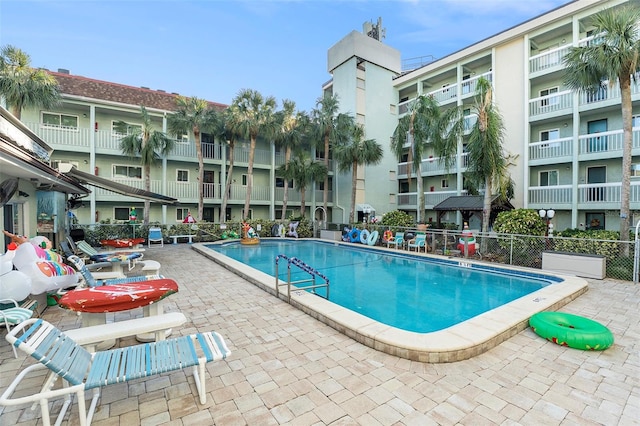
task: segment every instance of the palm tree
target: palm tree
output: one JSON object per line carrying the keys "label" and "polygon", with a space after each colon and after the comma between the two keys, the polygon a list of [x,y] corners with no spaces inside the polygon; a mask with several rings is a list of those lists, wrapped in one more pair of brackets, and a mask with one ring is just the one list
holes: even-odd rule
{"label": "palm tree", "polygon": [[270,96],[265,98],[261,93],[251,89],[242,89],[231,103],[235,106],[235,114],[232,120],[234,123],[234,130],[246,138],[250,140],[250,147],[247,172],[248,178],[246,195],[243,213],[243,220],[248,219],[251,197],[253,178],[253,171],[256,143],[258,136],[268,138],[274,135],[276,126],[275,115],[276,101],[274,97]]}
{"label": "palm tree", "polygon": [[[159,155],[166,156],[173,150],[175,144],[174,140],[168,137],[161,131],[154,130],[150,116],[145,107],[141,105],[141,115],[142,127],[133,126],[123,121],[118,121],[115,126],[116,132],[126,135],[120,139],[120,148],[124,154],[133,157],[140,156],[140,162],[144,171],[144,186],[146,191],[150,191],[151,182],[150,177],[150,171],[151,167],[156,161]],[[143,224],[148,225],[149,221],[150,201],[145,198],[144,205]]]}
{"label": "palm tree", "polygon": [[305,199],[306,193],[306,189],[311,183],[325,178],[329,172],[324,164],[311,160],[308,153],[300,151],[287,163],[280,166],[276,172],[278,176],[286,180],[292,180],[300,192],[301,196],[300,216],[305,216],[306,210],[306,204]]}
{"label": "palm tree", "polygon": [[[329,171],[329,160],[331,143],[342,140],[347,136],[349,129],[348,125],[340,125],[343,121],[348,121],[349,116],[345,114],[339,113],[339,101],[337,95],[326,95],[316,101],[316,107],[312,112],[312,119],[314,127],[313,136],[313,141],[323,142],[324,158],[324,165]],[[328,211],[328,198],[329,184],[328,173],[324,180],[323,197],[323,207],[326,214]]]}
{"label": "palm tree", "polygon": [[[488,232],[494,188],[508,188],[504,183],[508,178],[508,166],[510,162],[510,156],[506,155],[503,149],[503,144],[505,128],[501,114],[493,102],[492,98],[493,90],[490,82],[484,78],[480,78],[478,82],[475,103],[475,108],[478,118],[470,133],[467,146],[469,163],[467,173],[470,179],[475,182],[484,182],[484,193],[482,231],[484,233]],[[483,244],[487,239],[482,239]]]}
{"label": "palm tree", "polygon": [[[594,15],[592,23],[597,39],[588,45],[570,48],[563,60],[566,67],[564,81],[570,88],[593,93],[600,89],[604,81],[608,80],[610,85],[614,85],[617,81],[620,87],[623,136],[623,145],[620,220],[620,239],[625,241],[629,238],[630,204],[630,184],[632,153],[632,114],[631,81],[635,73],[639,71],[640,37],[637,24],[640,19],[640,7],[630,4],[624,7],[607,9]],[[629,250],[628,245],[623,245],[622,254],[628,256]]]}
{"label": "palm tree", "polygon": [[[295,111],[295,102],[290,100],[283,100],[283,109],[277,113],[279,128],[274,137],[275,143],[285,149],[285,158],[284,166],[287,167],[291,157],[292,151],[300,148],[306,136],[306,132],[309,124],[308,116],[303,112]],[[286,218],[286,212],[288,200],[289,179],[284,179],[282,212],[281,219],[283,222]]]}
{"label": "palm tree", "polygon": [[227,159],[228,165],[226,172],[225,186],[222,199],[219,221],[222,223],[226,223],[226,211],[232,180],[234,164],[235,145],[239,135],[236,134],[233,130],[233,117],[238,115],[235,111],[236,107],[237,106],[231,105],[219,115],[219,120],[215,131],[217,138],[227,143],[226,144],[226,148],[228,151],[228,155]]}
{"label": "palm tree", "polygon": [[58,104],[61,98],[59,86],[55,78],[44,69],[35,69],[30,66],[30,56],[19,49],[7,44],[0,52],[0,96],[4,97],[11,113],[20,120],[22,108],[34,107],[51,108]]}
{"label": "palm tree", "polygon": [[[409,112],[400,119],[391,139],[391,148],[397,159],[401,161],[405,153],[408,153],[407,165],[410,167],[407,172],[410,181],[413,171],[417,176],[417,187],[418,197],[417,220],[422,221],[425,217],[425,199],[421,167],[423,154],[430,145],[437,156],[447,169],[454,165],[455,161],[459,136],[462,134],[464,122],[461,118],[457,107],[443,110],[433,96],[419,95],[409,108]],[[409,143],[408,152],[405,147]]]}
{"label": "palm tree", "polygon": [[211,109],[207,101],[194,97],[188,97],[176,96],[177,109],[175,113],[169,116],[168,123],[169,132],[177,136],[189,133],[193,133],[195,141],[195,147],[198,159],[198,211],[197,220],[201,221],[203,217],[204,193],[204,165],[201,138],[201,133],[215,129],[218,118],[215,110]]}
{"label": "palm tree", "polygon": [[379,164],[383,157],[383,147],[374,139],[364,139],[364,130],[363,126],[354,124],[352,127],[351,137],[347,140],[337,145],[334,150],[335,158],[338,164],[338,169],[342,172],[352,171],[352,184],[351,203],[349,219],[350,223],[354,223],[354,216],[356,196],[357,178],[358,165],[365,165],[363,166]]}

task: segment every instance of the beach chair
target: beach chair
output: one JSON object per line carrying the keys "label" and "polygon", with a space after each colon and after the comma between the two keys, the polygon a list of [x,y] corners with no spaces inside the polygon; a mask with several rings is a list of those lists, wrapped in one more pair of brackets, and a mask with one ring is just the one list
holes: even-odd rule
{"label": "beach chair", "polygon": [[107,272],[103,273],[95,272],[91,272],[86,266],[83,260],[77,256],[73,255],[67,258],[67,262],[71,264],[82,276],[85,282],[88,287],[95,287],[105,285],[125,284],[127,283],[138,282],[162,278],[162,276],[157,275],[125,277],[115,272]]}
{"label": "beach chair", "polygon": [[421,248],[426,252],[426,234],[417,234],[414,239],[410,240],[407,244],[409,251],[410,251],[415,248],[416,252],[419,252]]}
{"label": "beach chair", "polygon": [[147,239],[148,245],[150,248],[152,243],[160,243],[161,247],[165,246],[164,245],[164,242],[162,233],[162,229],[158,227],[150,227]]}
{"label": "beach chair", "polygon": [[[30,319],[15,327],[6,337],[7,341],[39,362],[22,370],[0,397],[0,406],[11,406],[29,403],[39,403],[42,415],[42,421],[45,426],[50,425],[49,399],[64,397],[65,401],[56,420],[56,424],[62,421],[71,403],[74,393],[77,398],[80,425],[90,425],[100,396],[100,388],[115,383],[120,383],[186,368],[193,367],[193,373],[201,404],[206,404],[205,363],[226,359],[231,353],[221,335],[216,332],[201,333],[155,342],[97,352],[93,354],[89,352],[51,324],[41,319]],[[33,389],[33,380],[38,380],[32,375],[28,377],[29,385],[27,389],[17,389],[20,384],[32,372],[44,369],[50,370],[40,391],[29,395],[11,398],[15,392],[24,395],[28,389]],[[88,411],[86,410],[85,395],[86,390],[94,390]],[[58,379],[62,379],[62,387],[53,388]],[[23,334],[17,338],[17,333],[24,330]]]}
{"label": "beach chair", "polygon": [[[100,271],[112,269],[112,262],[95,262],[93,263],[85,264],[88,270],[94,273]],[[64,255],[65,259],[69,259],[69,256],[75,255],[77,256],[78,254],[72,250],[68,241],[60,241],[60,247]]]}
{"label": "beach chair", "polygon": [[397,232],[396,231],[395,236],[392,240],[388,240],[387,243],[387,248],[394,246],[395,248],[399,248],[403,246],[405,242],[404,237],[404,233],[402,232]]}
{"label": "beach chair", "polygon": [[[27,309],[19,306],[18,302],[12,299],[0,299],[0,305],[8,307],[0,307],[0,321],[2,321],[8,332],[11,330],[11,326],[15,326],[31,318],[34,314],[33,310]],[[17,353],[16,348],[12,347],[15,356],[17,359]]]}
{"label": "beach chair", "polygon": [[143,253],[144,249],[126,249],[114,251],[98,251],[85,241],[76,241],[76,248],[90,258],[89,259],[94,262],[111,262],[113,263],[116,258],[118,262],[120,264],[127,262],[129,270],[133,269],[137,261],[142,259],[144,255]]}

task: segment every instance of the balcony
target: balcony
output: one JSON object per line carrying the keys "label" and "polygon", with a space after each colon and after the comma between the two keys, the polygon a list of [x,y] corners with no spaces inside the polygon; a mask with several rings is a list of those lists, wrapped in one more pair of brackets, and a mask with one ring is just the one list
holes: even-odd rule
{"label": "balcony", "polygon": [[530,118],[546,118],[545,115],[550,116],[556,116],[564,114],[569,114],[572,112],[573,104],[573,93],[570,89],[565,91],[551,94],[532,99],[529,102],[529,114]]}
{"label": "balcony", "polygon": [[565,45],[530,57],[529,62],[530,64],[529,69],[532,78],[537,74],[544,74],[560,70],[564,68],[563,59],[568,52],[571,46],[569,45]]}
{"label": "balcony", "polygon": [[492,82],[492,72],[488,72],[478,76],[465,80],[461,83],[461,93],[462,97],[474,96],[476,94],[478,82],[480,78],[484,78],[490,82]]}
{"label": "balcony", "polygon": [[[457,191],[443,191],[425,192],[425,209],[432,209],[433,207],[451,196],[466,195],[467,191],[463,191],[459,195]],[[403,193],[397,194],[397,200],[398,208],[409,210],[415,210],[418,203],[418,194],[414,192],[412,193]]]}
{"label": "balcony", "polygon": [[531,143],[529,145],[529,157],[530,165],[553,163],[557,163],[565,161],[571,161],[573,153],[573,140],[572,136],[567,138],[563,138]]}
{"label": "balcony", "polygon": [[[613,183],[601,183],[577,184],[577,203],[578,209],[587,210],[619,210],[621,197],[621,182],[615,182]],[[571,209],[573,201],[572,195],[573,191],[572,185],[554,185],[556,186],[529,187],[529,208],[544,208]],[[640,208],[640,181],[631,181],[630,199],[631,207],[634,211]]]}
{"label": "balcony", "polygon": [[427,96],[432,96],[441,105],[443,105],[454,101],[457,97],[457,84],[450,84],[441,88],[428,93],[427,92]]}

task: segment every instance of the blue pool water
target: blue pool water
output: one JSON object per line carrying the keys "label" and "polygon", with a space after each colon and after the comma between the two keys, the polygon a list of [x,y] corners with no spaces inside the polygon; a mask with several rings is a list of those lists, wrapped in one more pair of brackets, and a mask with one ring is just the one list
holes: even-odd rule
{"label": "blue pool water", "polygon": [[[409,331],[420,332],[432,332],[449,327],[526,295],[561,279],[540,274],[521,273],[499,268],[487,267],[449,260],[431,259],[405,253],[389,253],[371,249],[361,245],[341,245],[329,242],[278,240],[264,240],[257,246],[244,246],[238,243],[206,246],[209,248],[270,275],[275,276],[275,258],[280,254],[298,258],[327,277],[330,282],[329,300],[335,303],[385,324]],[[309,275],[292,266],[292,281],[308,279]],[[279,279],[286,281],[287,262],[283,258],[279,262]],[[318,289],[317,294],[326,295],[324,289]]]}

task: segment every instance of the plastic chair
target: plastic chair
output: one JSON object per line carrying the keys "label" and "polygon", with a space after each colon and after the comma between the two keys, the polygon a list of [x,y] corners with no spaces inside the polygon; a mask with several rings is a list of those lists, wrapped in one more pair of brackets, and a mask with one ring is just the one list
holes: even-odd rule
{"label": "plastic chair", "polygon": [[398,248],[403,246],[405,241],[404,238],[404,233],[402,232],[396,232],[394,239],[390,240],[387,241],[387,249],[391,246]]}
{"label": "plastic chair", "polygon": [[421,247],[426,253],[426,234],[417,234],[415,238],[409,241],[407,245],[410,252],[413,248],[415,248],[416,252],[419,252]]}
{"label": "plastic chair", "polygon": [[127,283],[138,282],[162,278],[162,276],[158,275],[123,277],[122,275],[114,273],[103,273],[103,274],[91,272],[86,266],[83,260],[76,256],[71,255],[67,258],[67,262],[74,266],[82,276],[85,282],[88,287],[96,287],[104,285],[126,284]]}
{"label": "plastic chair", "polygon": [[[40,319],[33,319],[23,322],[7,335],[6,339],[15,347],[36,359],[40,363],[31,365],[20,372],[0,398],[0,405],[5,406],[21,405],[27,403],[40,403],[43,424],[50,425],[49,399],[63,397],[65,399],[55,424],[61,422],[71,404],[73,394],[77,396],[79,419],[80,426],[90,424],[100,396],[100,388],[113,384],[193,367],[193,373],[201,404],[206,404],[205,364],[210,362],[224,359],[231,354],[222,336],[215,332],[199,333],[167,340],[97,352],[93,355],[69,337],[49,323]],[[34,386],[28,387],[35,393],[26,394],[26,388],[20,391],[21,397],[11,398],[17,387],[31,371],[46,369],[51,370],[42,388]],[[94,390],[88,411],[86,410],[85,390]],[[54,387],[58,379],[62,380],[63,387]],[[16,336],[17,331],[24,331],[21,337]]]}
{"label": "plastic chair", "polygon": [[[4,309],[0,309],[0,321],[3,321],[6,328],[9,333],[11,327],[19,324],[29,319],[33,316],[33,311],[19,306],[18,302],[12,299],[0,299],[0,305],[12,305],[14,306]],[[17,359],[17,353],[15,347],[12,347],[15,356]]]}
{"label": "plastic chair", "polygon": [[157,227],[151,227],[153,228],[149,228],[149,231],[147,239],[148,243],[148,246],[151,247],[152,242],[159,243],[160,243],[161,247],[165,246],[164,245],[164,241],[161,228]]}

